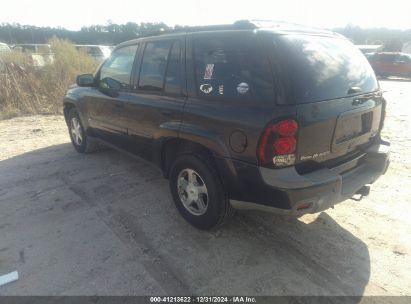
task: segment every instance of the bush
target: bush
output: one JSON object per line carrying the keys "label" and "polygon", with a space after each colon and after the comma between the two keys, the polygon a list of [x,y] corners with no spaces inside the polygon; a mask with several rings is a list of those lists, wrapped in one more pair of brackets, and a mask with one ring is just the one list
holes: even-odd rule
{"label": "bush", "polygon": [[0,118],[6,118],[18,115],[37,114],[53,114],[62,113],[62,99],[64,94],[68,87],[74,83],[75,79],[78,74],[94,72],[99,63],[83,52],[78,51],[69,41],[56,38],[52,38],[49,42],[54,53],[54,63],[41,67],[34,67],[28,55],[15,52],[9,54],[1,55],[0,62]]}

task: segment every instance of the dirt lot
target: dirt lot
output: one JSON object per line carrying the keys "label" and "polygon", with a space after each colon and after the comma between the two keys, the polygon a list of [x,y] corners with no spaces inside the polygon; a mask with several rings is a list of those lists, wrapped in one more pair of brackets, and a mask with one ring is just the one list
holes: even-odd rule
{"label": "dirt lot", "polygon": [[371,195],[360,202],[349,200],[326,212],[297,219],[260,213],[241,212],[217,232],[201,232],[191,227],[179,216],[172,202],[168,189],[168,184],[155,169],[139,161],[112,150],[86,155],[77,154],[72,148],[62,116],[38,116],[17,118],[0,122],[0,275],[15,270],[19,270],[20,280],[0,288],[0,295],[149,295],[153,294],[306,295],[411,295],[411,153],[411,82],[385,81],[381,83],[389,103],[384,135],[392,142],[392,164],[386,175],[373,185]]}

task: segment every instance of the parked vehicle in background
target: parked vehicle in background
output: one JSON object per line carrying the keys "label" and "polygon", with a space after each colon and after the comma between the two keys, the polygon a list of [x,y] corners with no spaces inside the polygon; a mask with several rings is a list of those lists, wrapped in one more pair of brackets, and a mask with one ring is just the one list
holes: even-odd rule
{"label": "parked vehicle in background", "polygon": [[363,55],[350,41],[336,33],[299,27],[274,24],[270,27],[259,27],[258,23],[241,22],[233,25],[193,28],[184,33],[167,34],[124,42],[117,46],[95,75],[87,74],[78,76],[77,85],[69,89],[64,98],[64,113],[73,147],[80,153],[89,152],[98,140],[147,160],[158,166],[169,180],[171,193],[178,210],[189,223],[201,229],[208,229],[222,222],[236,208],[268,210],[297,215],[319,212],[355,195],[368,195],[369,185],[385,173],[389,162],[389,144],[379,137],[385,115],[385,102],[374,72]]}
{"label": "parked vehicle in background", "polygon": [[5,73],[5,64],[2,59],[1,56],[1,54],[7,54],[11,52],[11,50],[7,44],[3,43],[0,42],[0,75],[4,73]]}
{"label": "parked vehicle in background", "polygon": [[382,51],[383,47],[383,45],[355,45],[362,53],[367,54],[365,53],[377,52]]}
{"label": "parked vehicle in background", "polygon": [[54,55],[52,51],[51,46],[48,44],[17,44],[12,46],[12,50],[21,52],[27,54],[32,62],[33,66],[40,67],[50,64],[54,63]]}
{"label": "parked vehicle in background", "polygon": [[86,52],[89,55],[95,59],[99,61],[102,61],[109,57],[111,53],[112,49],[110,46],[98,45],[75,45],[76,49],[82,51]]}
{"label": "parked vehicle in background", "polygon": [[411,54],[411,40],[410,42],[404,43],[402,49],[402,53],[404,53]]}
{"label": "parked vehicle in background", "polygon": [[10,53],[11,51],[10,47],[5,43],[1,43],[0,41],[0,53]]}
{"label": "parked vehicle in background", "polygon": [[398,77],[402,77],[411,78],[411,54],[401,53],[384,52],[380,53],[371,53],[366,56],[374,70],[377,76],[384,78],[392,76]]}

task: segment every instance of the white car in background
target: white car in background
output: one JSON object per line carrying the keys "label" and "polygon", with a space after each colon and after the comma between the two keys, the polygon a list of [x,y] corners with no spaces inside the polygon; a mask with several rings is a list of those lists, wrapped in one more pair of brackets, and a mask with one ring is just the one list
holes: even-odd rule
{"label": "white car in background", "polygon": [[410,42],[404,43],[402,49],[402,53],[404,53],[411,54],[411,40]]}
{"label": "white car in background", "polygon": [[5,43],[1,43],[0,41],[0,53],[10,53],[11,51],[10,47]]}
{"label": "white car in background", "polygon": [[19,51],[23,53],[27,53],[32,62],[33,66],[38,67],[42,67],[46,65],[54,63],[54,53],[53,53],[50,45],[48,44],[15,44],[17,45],[13,45],[12,50],[15,51]]}
{"label": "white car in background", "polygon": [[5,73],[5,65],[1,57],[1,54],[6,54],[11,53],[11,50],[7,44],[3,43],[0,42],[0,75],[4,73]]}
{"label": "white car in background", "polygon": [[95,59],[99,61],[103,61],[104,60],[110,56],[112,50],[110,46],[100,45],[77,45],[75,46],[77,50],[86,52],[89,55]]}

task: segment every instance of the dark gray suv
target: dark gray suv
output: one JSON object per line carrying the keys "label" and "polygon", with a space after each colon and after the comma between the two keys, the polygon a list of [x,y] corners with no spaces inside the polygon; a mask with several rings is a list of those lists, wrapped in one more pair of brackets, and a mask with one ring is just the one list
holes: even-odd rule
{"label": "dark gray suv", "polygon": [[165,34],[129,41],[118,45],[94,75],[88,74],[77,76],[77,86],[70,88],[64,98],[64,112],[73,146],[79,152],[90,152],[100,141],[149,161],[156,165],[169,180],[172,196],[179,211],[188,222],[201,229],[209,229],[220,223],[237,208],[272,210],[297,215],[319,212],[357,194],[367,196],[370,184],[386,171],[389,162],[388,143],[381,140],[380,134],[385,114],[385,102],[373,71],[366,59],[347,39],[335,33],[285,25],[260,27],[252,22],[241,22],[233,25],[190,28],[182,32]]}

